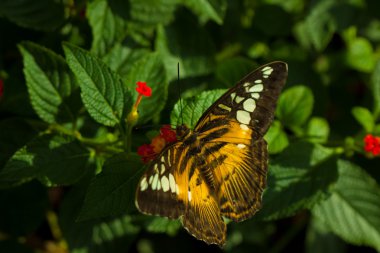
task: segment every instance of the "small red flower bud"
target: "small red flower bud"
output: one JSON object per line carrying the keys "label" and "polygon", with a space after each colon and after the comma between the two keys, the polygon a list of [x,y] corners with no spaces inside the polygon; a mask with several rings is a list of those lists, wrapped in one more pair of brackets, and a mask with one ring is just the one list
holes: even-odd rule
{"label": "small red flower bud", "polygon": [[157,136],[152,139],[152,140],[151,144],[155,153],[160,153],[164,147],[165,147],[166,143],[165,139],[160,135]]}
{"label": "small red flower bud", "polygon": [[143,82],[139,81],[135,84],[137,84],[136,91],[140,94],[144,96],[150,97],[152,93],[152,89],[145,83],[147,82]]}
{"label": "small red flower bud", "polygon": [[369,153],[371,153],[375,156],[379,155],[380,153],[380,137],[374,136],[370,134],[367,134],[363,139],[365,144],[364,146],[364,150]]}
{"label": "small red flower bud", "polygon": [[170,125],[165,125],[161,127],[160,131],[160,135],[164,138],[167,143],[169,143],[177,141],[176,132],[172,129]]}
{"label": "small red flower bud", "polygon": [[137,151],[137,154],[140,155],[143,162],[144,163],[146,163],[154,159],[156,155],[156,154],[153,149],[152,145],[148,144],[143,144],[145,145],[140,146]]}

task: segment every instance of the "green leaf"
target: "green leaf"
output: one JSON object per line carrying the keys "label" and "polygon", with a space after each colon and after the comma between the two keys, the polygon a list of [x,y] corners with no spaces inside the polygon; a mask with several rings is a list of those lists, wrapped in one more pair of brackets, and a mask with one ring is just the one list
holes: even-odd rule
{"label": "green leaf", "polygon": [[60,136],[45,135],[37,138],[16,152],[7,163],[4,168],[0,173],[0,187],[8,187],[20,184],[35,178],[39,179],[48,186],[53,185],[65,185],[72,184],[79,180],[86,172],[87,163],[89,152],[77,142]]}
{"label": "green leaf", "polygon": [[309,225],[307,230],[306,241],[306,253],[318,253],[322,252],[327,253],[340,253],[347,252],[346,248],[346,244],[338,237],[334,234],[317,218],[313,217]]}
{"label": "green leaf", "polygon": [[42,185],[36,182],[32,182],[21,186],[5,190],[0,190],[0,202],[3,208],[0,208],[0,229],[2,233],[6,233],[16,237],[25,235],[31,233],[39,227],[44,220],[48,205],[48,198],[46,190]]}
{"label": "green leaf", "polygon": [[323,143],[327,141],[329,137],[330,129],[329,125],[326,119],[319,117],[312,117],[309,121],[307,125],[306,131],[306,135],[309,141],[316,143]]}
{"label": "green leaf", "polygon": [[64,6],[62,1],[40,0],[20,0],[16,1],[10,0],[2,0],[0,3],[0,16],[4,16],[13,22],[21,26],[38,30],[47,31],[52,31],[59,27],[64,21]]}
{"label": "green leaf", "polygon": [[63,45],[67,61],[71,69],[77,78],[81,90],[81,94],[83,102],[90,115],[98,122],[107,126],[113,126],[120,123],[124,115],[123,113],[124,109],[129,110],[132,104],[132,101],[130,91],[125,88],[119,76],[111,70],[100,60],[84,50],[71,44],[65,43]]}
{"label": "green leaf", "polygon": [[241,57],[235,57],[233,58],[229,58],[219,63],[217,66],[215,74],[218,81],[218,88],[230,88],[235,84],[243,77],[249,73],[254,69],[254,64],[251,60]]}
{"label": "green leaf", "polygon": [[179,63],[181,78],[189,77],[193,77],[210,74],[213,72],[215,65],[215,46],[208,32],[196,22],[192,16],[190,16],[186,13],[178,17],[176,22],[174,22],[169,26],[159,26],[157,30],[157,35],[155,43],[156,49],[162,55],[166,70],[168,74],[168,80],[172,80],[177,78],[177,64]]}
{"label": "green leaf", "polygon": [[366,108],[362,107],[354,107],[351,112],[360,125],[362,126],[365,131],[365,132],[370,133],[373,131],[375,124],[375,120],[373,116],[370,111]]}
{"label": "green leaf", "polygon": [[135,240],[136,236],[140,229],[133,224],[133,217],[126,215],[108,218],[96,219],[88,221],[78,222],[77,217],[84,200],[85,191],[87,184],[83,185],[79,184],[66,194],[61,206],[59,214],[59,220],[63,235],[68,245],[70,253],[110,253],[123,253],[128,252]]}
{"label": "green leaf", "polygon": [[358,245],[365,245],[373,247],[378,251],[380,250],[380,187],[372,177],[359,167],[347,161],[339,160],[338,165],[339,177],[337,182],[331,190],[331,194],[329,198],[315,206],[312,210],[313,214],[325,224],[327,225],[330,230],[348,242]]}
{"label": "green leaf", "polygon": [[140,28],[155,27],[159,24],[167,24],[173,20],[176,7],[179,0],[145,0],[143,1],[139,0],[130,0],[130,18],[132,22]]}
{"label": "green leaf", "polygon": [[294,27],[295,35],[299,41],[301,45],[306,48],[314,48],[319,52],[323,51],[330,42],[336,29],[335,21],[333,17],[330,12],[331,8],[337,3],[332,0],[325,0],[323,1],[319,1],[311,8],[311,12],[304,21],[299,23]]}
{"label": "green leaf", "polygon": [[167,234],[172,236],[176,235],[178,231],[182,226],[180,221],[178,220],[171,220],[165,217],[155,217],[147,224],[146,225],[146,229],[148,232],[155,233],[167,233]]}
{"label": "green leaf", "polygon": [[284,91],[280,96],[276,112],[277,116],[283,124],[291,128],[293,127],[296,128],[303,125],[305,123],[312,113],[314,100],[312,92],[309,87],[303,86],[294,86]]}
{"label": "green leaf", "polygon": [[336,181],[337,176],[336,159],[332,159],[333,151],[318,145],[313,145],[309,143],[296,143],[291,145],[280,154],[279,157],[270,163],[268,182],[268,186],[263,197],[263,204],[262,208],[256,216],[257,218],[262,219],[269,220],[282,218],[290,216],[303,209],[310,208],[319,201],[326,197],[327,191],[330,185]]}
{"label": "green leaf", "polygon": [[121,17],[113,13],[106,0],[97,0],[95,1],[89,2],[86,13],[92,30],[93,37],[91,49],[91,52],[99,56],[105,55],[116,43],[120,42],[125,38],[127,31],[127,22]]}
{"label": "green leaf", "polygon": [[225,0],[181,0],[184,5],[190,9],[196,14],[199,19],[201,23],[205,23],[209,20],[213,20],[215,22],[220,25],[223,24],[223,20],[227,9],[227,1]]}
{"label": "green leaf", "polygon": [[[168,83],[166,75],[165,70],[161,57],[158,53],[150,53],[143,58],[136,62],[131,66],[130,70],[126,76],[126,80],[128,80],[127,86],[132,90],[134,90],[138,81],[143,81],[148,83],[146,84],[152,88],[152,95],[149,97],[144,97],[141,102],[138,108],[139,112],[139,123],[144,123],[156,116],[157,116],[164,106],[167,98],[167,92]],[[134,100],[137,100],[138,93],[134,91]]]}
{"label": "green leaf", "polygon": [[255,13],[254,18],[252,22],[254,27],[257,27],[258,30],[264,34],[270,36],[283,36],[290,35],[292,26],[292,16],[281,7],[275,5],[269,4],[271,5],[263,5],[259,6],[255,9]]}
{"label": "green leaf", "polygon": [[278,0],[265,0],[262,2],[269,4],[281,6],[284,9],[289,12],[292,12],[297,13],[303,10],[306,3],[302,0],[290,0],[286,1]]}
{"label": "green leaf", "polygon": [[270,154],[274,154],[279,153],[285,149],[289,144],[289,141],[286,134],[282,128],[282,126],[280,122],[276,120],[272,124],[268,131],[264,137],[268,144],[268,149]]}
{"label": "green leaf", "polygon": [[69,121],[73,122],[79,106],[75,106],[75,102],[79,101],[77,92],[79,92],[78,86],[74,77],[63,58],[52,51],[36,44],[31,42],[24,42],[18,45],[24,60],[24,72],[31,102],[34,109],[41,119],[49,123]]}
{"label": "green leaf", "polygon": [[349,65],[356,70],[368,73],[372,72],[374,68],[376,63],[375,62],[374,52],[371,44],[367,39],[363,38],[355,38],[348,41],[348,45],[346,57],[347,64]]}
{"label": "green leaf", "polygon": [[30,126],[27,122],[22,119],[9,119],[0,121],[0,166],[1,170],[5,164],[14,153],[23,146],[34,137],[37,135],[37,131]]}
{"label": "green leaf", "polygon": [[181,125],[182,123],[189,127],[193,129],[195,125],[204,112],[220,97],[224,94],[226,90],[212,90],[210,91],[203,91],[200,95],[183,100],[182,103],[180,101],[176,103],[171,114],[171,124],[175,126]]}
{"label": "green leaf", "polygon": [[380,60],[378,60],[376,64],[373,72],[371,78],[371,85],[373,98],[374,104],[373,106],[374,110],[374,118],[377,119],[380,117]]}
{"label": "green leaf", "polygon": [[101,173],[96,176],[92,181],[87,191],[84,203],[78,219],[83,220],[122,214],[135,209],[134,204],[136,187],[142,173],[140,157],[136,155],[127,156],[126,154],[121,154],[107,160],[104,165]]}
{"label": "green leaf", "polygon": [[105,63],[114,71],[120,75],[123,79],[127,79],[127,75],[134,63],[143,58],[147,56],[151,52],[145,48],[133,48],[121,43],[117,43],[112,47],[106,55],[102,58]]}

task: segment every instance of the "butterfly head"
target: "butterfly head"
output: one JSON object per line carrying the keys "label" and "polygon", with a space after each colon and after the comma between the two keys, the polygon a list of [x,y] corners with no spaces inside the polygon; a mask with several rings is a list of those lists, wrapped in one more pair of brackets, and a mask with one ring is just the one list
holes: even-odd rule
{"label": "butterfly head", "polygon": [[182,124],[182,125],[177,126],[176,131],[177,138],[180,140],[182,140],[189,135],[190,135],[191,131],[186,125]]}

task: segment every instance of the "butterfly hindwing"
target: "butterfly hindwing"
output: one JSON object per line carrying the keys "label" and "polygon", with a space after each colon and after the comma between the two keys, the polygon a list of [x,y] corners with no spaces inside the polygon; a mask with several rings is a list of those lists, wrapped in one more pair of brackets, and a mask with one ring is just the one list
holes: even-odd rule
{"label": "butterfly hindwing", "polygon": [[226,233],[226,226],[220,214],[219,204],[212,191],[206,183],[199,170],[196,170],[190,179],[188,195],[188,205],[185,214],[182,219],[182,222],[185,228],[195,237],[208,243],[223,245],[225,241]]}
{"label": "butterfly hindwing", "polygon": [[214,170],[215,180],[217,181],[216,194],[218,199],[222,216],[229,218],[237,222],[244,220],[254,215],[259,209],[261,205],[261,200],[263,191],[266,185],[267,163],[267,146],[264,139],[256,140],[253,146],[229,143],[221,148],[217,155],[228,154],[224,162]]}

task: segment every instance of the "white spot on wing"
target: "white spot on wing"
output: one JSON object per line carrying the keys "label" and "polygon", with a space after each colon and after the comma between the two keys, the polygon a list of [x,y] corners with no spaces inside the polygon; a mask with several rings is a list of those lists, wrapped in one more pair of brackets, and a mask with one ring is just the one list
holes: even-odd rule
{"label": "white spot on wing", "polygon": [[169,176],[169,182],[170,188],[172,193],[175,193],[176,191],[176,183],[173,175],[170,173]]}
{"label": "white spot on wing", "polygon": [[249,92],[259,92],[263,91],[264,87],[263,84],[257,84],[253,86],[249,89]]}
{"label": "white spot on wing", "polygon": [[233,101],[236,95],[236,93],[234,92],[230,94],[230,95],[232,99]]}
{"label": "white spot on wing", "polygon": [[161,172],[160,170],[161,175],[164,174],[165,170],[165,166],[163,162],[161,165]]}
{"label": "white spot on wing", "polygon": [[262,80],[260,79],[258,79],[253,82],[256,84],[262,84]]}
{"label": "white spot on wing", "polygon": [[167,154],[167,159],[169,167],[171,167],[171,154],[170,149]]}
{"label": "white spot on wing", "polygon": [[250,98],[246,100],[245,100],[243,104],[244,111],[245,110],[249,112],[253,112],[255,110],[256,106],[255,100],[251,98]]}
{"label": "white spot on wing", "polygon": [[157,182],[157,190],[160,190],[161,188],[161,183],[159,179]]}
{"label": "white spot on wing", "polygon": [[251,93],[251,97],[255,99],[259,99],[260,97],[259,93]]}
{"label": "white spot on wing", "polygon": [[162,176],[161,181],[163,191],[166,192],[168,191],[170,187],[168,178],[166,176]]}
{"label": "white spot on wing", "polygon": [[153,175],[151,175],[149,179],[149,184],[152,184],[153,179]]}
{"label": "white spot on wing", "polygon": [[263,75],[264,78],[268,78],[273,71],[273,68],[269,66],[266,66],[266,67],[262,69]]}
{"label": "white spot on wing", "polygon": [[246,145],[244,144],[237,144],[237,147],[240,149],[242,149],[246,147]]}
{"label": "white spot on wing", "polygon": [[236,114],[236,117],[237,119],[240,123],[248,125],[249,124],[251,119],[250,114],[249,112],[241,110],[238,110]]}
{"label": "white spot on wing", "polygon": [[156,175],[153,177],[152,186],[151,184],[152,190],[156,190],[158,181],[158,174],[154,174]]}
{"label": "white spot on wing", "polygon": [[191,191],[188,191],[188,197],[189,203],[191,201],[192,197]]}
{"label": "white spot on wing", "polygon": [[244,97],[236,96],[235,101],[237,103],[239,103],[244,100]]}
{"label": "white spot on wing", "polygon": [[251,85],[251,83],[247,82],[242,85],[245,87],[247,87]]}
{"label": "white spot on wing", "polygon": [[141,191],[145,191],[148,187],[148,183],[146,177],[145,177],[141,180],[140,185],[140,189]]}
{"label": "white spot on wing", "polygon": [[230,112],[231,110],[231,108],[223,104],[218,104],[218,108],[219,107],[222,109],[226,110]]}

